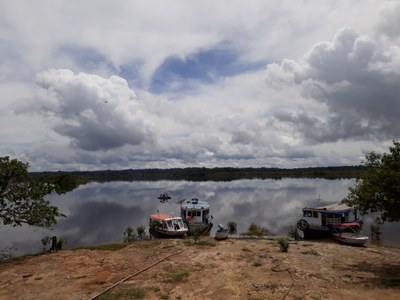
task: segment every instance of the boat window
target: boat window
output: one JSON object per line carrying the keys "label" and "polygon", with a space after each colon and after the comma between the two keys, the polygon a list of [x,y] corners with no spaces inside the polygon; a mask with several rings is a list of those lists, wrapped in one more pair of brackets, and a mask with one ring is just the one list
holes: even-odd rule
{"label": "boat window", "polygon": [[318,218],[318,213],[317,212],[313,212],[313,218]]}
{"label": "boat window", "polygon": [[182,216],[185,217],[186,217],[186,210],[182,210]]}
{"label": "boat window", "polygon": [[192,216],[192,211],[189,210],[187,215],[190,216]]}
{"label": "boat window", "polygon": [[200,216],[201,216],[201,211],[199,211],[195,212],[198,213],[195,215]]}

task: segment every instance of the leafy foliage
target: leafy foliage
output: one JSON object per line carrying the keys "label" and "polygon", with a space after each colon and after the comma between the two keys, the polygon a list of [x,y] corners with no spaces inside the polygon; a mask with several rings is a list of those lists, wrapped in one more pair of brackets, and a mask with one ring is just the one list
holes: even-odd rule
{"label": "leafy foliage", "polygon": [[136,228],[137,234],[138,239],[141,240],[145,239],[146,237],[146,227],[142,225],[141,225]]}
{"label": "leafy foliage", "polygon": [[251,223],[248,228],[247,232],[242,233],[243,235],[256,236],[260,236],[269,235],[269,232],[267,228],[260,226],[254,223]]}
{"label": "leafy foliage", "polygon": [[389,147],[389,153],[379,154],[373,151],[365,156],[365,166],[369,168],[364,174],[363,179],[358,180],[355,186],[349,188],[350,193],[342,202],[357,209],[362,214],[373,212],[379,212],[378,222],[382,222],[389,221],[389,222],[400,221],[400,142],[397,140],[393,140],[393,146]]}
{"label": "leafy foliage", "polygon": [[288,252],[289,246],[289,242],[287,238],[279,238],[278,237],[277,242],[280,248],[280,251],[284,252]]}
{"label": "leafy foliage", "polygon": [[133,228],[130,226],[128,226],[124,232],[123,235],[123,242],[128,243],[133,241],[137,239],[136,234],[134,232]]}
{"label": "leafy foliage", "polygon": [[237,233],[237,223],[233,221],[229,221],[227,224],[228,230],[228,234],[232,235]]}
{"label": "leafy foliage", "polygon": [[381,234],[380,225],[375,223],[371,223],[373,224],[370,224],[370,231],[371,239],[374,240],[379,241],[380,239]]}
{"label": "leafy foliage", "polygon": [[28,175],[28,163],[24,163],[8,157],[0,157],[0,220],[5,225],[20,226],[24,224],[32,225],[40,227],[50,227],[57,222],[57,217],[63,216],[55,206],[51,206],[49,201],[43,198],[47,195],[56,192],[56,185],[36,181]]}
{"label": "leafy foliage", "polygon": [[302,240],[302,236],[300,235],[299,231],[296,226],[290,226],[290,228],[288,230],[288,235],[291,239],[292,238],[297,241]]}

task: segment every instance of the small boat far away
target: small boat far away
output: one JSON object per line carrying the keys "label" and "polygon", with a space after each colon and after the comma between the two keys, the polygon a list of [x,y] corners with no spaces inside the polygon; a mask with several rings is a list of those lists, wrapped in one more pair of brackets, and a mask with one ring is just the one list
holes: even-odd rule
{"label": "small boat far away", "polygon": [[156,213],[150,215],[149,226],[149,232],[151,237],[158,238],[180,238],[184,237],[187,233],[188,229],[186,225],[183,221],[181,217],[176,217],[171,214],[165,213]]}
{"label": "small boat far away", "polygon": [[210,208],[209,204],[205,201],[201,201],[196,198],[192,198],[194,199],[188,200],[184,199],[180,201],[181,209],[181,216],[187,225],[189,230],[187,235],[192,235],[196,234],[200,235],[209,236],[212,228],[213,227],[212,216],[210,216]]}
{"label": "small boat far away", "polygon": [[297,228],[304,233],[304,239],[313,238],[317,238],[331,236],[332,232],[332,227],[333,225],[349,223],[357,223],[361,229],[363,222],[357,218],[357,215],[354,209],[344,204],[337,203],[333,204],[314,208],[308,208],[306,207],[302,209],[303,213],[303,218],[297,222]]}
{"label": "small boat far away", "polygon": [[228,229],[226,228],[221,224],[220,225],[219,223],[218,228],[215,234],[215,239],[218,240],[224,240],[228,238]]}

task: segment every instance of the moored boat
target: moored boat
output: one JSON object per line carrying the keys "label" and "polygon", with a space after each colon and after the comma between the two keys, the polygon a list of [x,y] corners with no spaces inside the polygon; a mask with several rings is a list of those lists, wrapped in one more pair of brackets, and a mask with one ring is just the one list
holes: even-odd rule
{"label": "moored boat", "polygon": [[224,240],[228,238],[228,229],[226,228],[221,224],[220,225],[219,223],[218,228],[215,234],[215,239],[218,240]]}
{"label": "moored boat", "polygon": [[366,236],[360,235],[359,232],[361,228],[359,224],[359,223],[354,222],[352,223],[346,223],[334,225],[332,227],[332,237],[338,241],[345,244],[360,246],[364,245],[368,240],[369,238]]}
{"label": "moored boat", "polygon": [[156,213],[150,215],[149,226],[149,232],[152,237],[157,238],[179,238],[183,237],[187,234],[188,230],[187,226],[183,221],[181,217],[176,217],[171,214],[165,213]]}
{"label": "moored boat", "polygon": [[335,204],[328,205],[312,208],[308,208],[306,207],[302,209],[303,213],[303,218],[297,222],[297,228],[303,232],[305,238],[314,238],[330,236],[332,233],[332,226],[334,225],[348,223],[358,223],[361,229],[362,224],[361,220],[357,219],[357,215],[355,211],[350,207],[344,204],[337,203]]}
{"label": "moored boat", "polygon": [[181,216],[188,228],[188,235],[193,235],[195,234],[209,236],[212,228],[213,227],[212,216],[210,216],[210,208],[209,204],[205,201],[198,200],[197,198],[192,198],[194,199],[188,200],[184,199],[179,202],[181,206]]}

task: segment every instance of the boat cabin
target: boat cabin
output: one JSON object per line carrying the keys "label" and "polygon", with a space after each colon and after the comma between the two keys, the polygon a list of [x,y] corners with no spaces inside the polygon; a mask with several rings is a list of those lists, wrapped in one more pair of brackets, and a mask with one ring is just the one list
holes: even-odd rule
{"label": "boat cabin", "polygon": [[314,208],[303,208],[303,219],[312,226],[321,226],[325,227],[326,226],[344,223],[350,222],[357,219],[357,215],[354,213],[353,209],[344,204],[332,204],[326,206]]}
{"label": "boat cabin", "polygon": [[171,214],[161,213],[156,213],[158,214],[154,214],[150,215],[150,222],[151,226],[161,229],[165,231],[174,231],[187,230],[187,227],[184,222],[183,222],[181,217],[175,217]]}
{"label": "boat cabin", "polygon": [[193,223],[207,223],[209,222],[210,214],[210,207],[208,203],[204,201],[201,201],[196,198],[193,198],[193,199],[185,201],[186,202],[181,203],[181,215],[182,219],[189,221]]}

